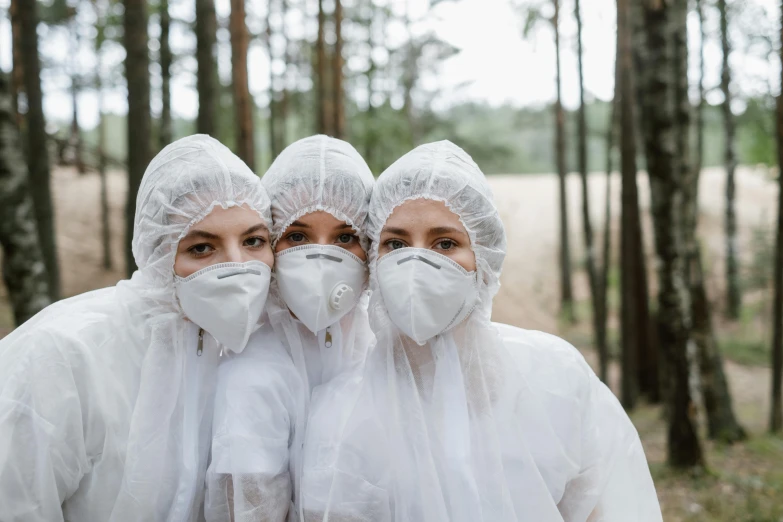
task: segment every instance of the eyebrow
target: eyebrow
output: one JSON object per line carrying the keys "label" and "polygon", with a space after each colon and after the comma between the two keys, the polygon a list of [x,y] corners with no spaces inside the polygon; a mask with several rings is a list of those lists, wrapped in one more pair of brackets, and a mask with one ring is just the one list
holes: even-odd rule
{"label": "eyebrow", "polygon": [[343,224],[335,226],[334,229],[335,230],[342,230],[349,229],[353,230],[353,227],[350,225],[346,223],[343,223]]}
{"label": "eyebrow", "polygon": [[183,241],[198,238],[214,240],[220,239],[218,235],[206,231],[200,230],[192,230],[181,240]]}
{"label": "eyebrow", "polygon": [[297,221],[292,222],[289,226],[290,227],[311,228],[313,228],[311,226],[305,223],[301,222],[297,220]]}
{"label": "eyebrow", "polygon": [[256,232],[260,231],[264,231],[268,232],[268,228],[265,224],[261,223],[260,222],[259,224],[252,226],[242,233],[243,236],[249,235]]}
{"label": "eyebrow", "polygon": [[446,226],[442,226],[440,227],[435,227],[429,230],[429,234],[450,234],[450,233],[463,235],[466,233],[458,228]]}
{"label": "eyebrow", "polygon": [[406,230],[402,228],[394,227],[384,227],[382,230],[382,234],[385,233],[401,236],[404,236],[409,237],[410,233]]}

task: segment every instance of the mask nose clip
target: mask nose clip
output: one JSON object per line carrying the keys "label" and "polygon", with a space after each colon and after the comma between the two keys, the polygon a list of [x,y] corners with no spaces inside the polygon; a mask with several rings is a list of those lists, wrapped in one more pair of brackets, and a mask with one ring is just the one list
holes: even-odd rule
{"label": "mask nose clip", "polygon": [[330,293],[329,302],[329,307],[336,311],[340,311],[343,307],[352,305],[354,301],[355,292],[347,283],[341,282],[336,285]]}

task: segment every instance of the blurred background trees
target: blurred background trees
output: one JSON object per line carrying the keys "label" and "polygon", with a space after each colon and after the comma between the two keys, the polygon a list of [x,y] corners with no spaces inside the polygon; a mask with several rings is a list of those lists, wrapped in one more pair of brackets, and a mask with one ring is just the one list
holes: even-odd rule
{"label": "blurred background trees", "polygon": [[[448,138],[466,149],[487,174],[545,174],[556,185],[557,229],[550,239],[557,250],[557,310],[565,328],[585,329],[598,357],[597,374],[611,385],[628,411],[660,402],[665,415],[667,459],[673,467],[691,469],[709,465],[710,440],[735,444],[753,433],[739,420],[723,357],[733,355],[730,335],[749,324],[757,330],[758,358],[771,369],[767,428],[776,433],[783,429],[783,205],[767,227],[753,231],[753,255],[743,252],[739,230],[748,227],[737,207],[739,167],[759,167],[764,183],[781,182],[783,115],[780,93],[782,7],[773,0],[615,1],[597,28],[592,4],[581,0],[507,0],[519,39],[551,51],[551,76],[500,47],[482,58],[496,67],[516,71],[524,83],[545,83],[548,101],[528,104],[488,103],[464,94],[470,85],[444,86],[438,76],[463,52],[442,29],[444,13],[468,0],[0,0],[7,31],[9,77],[2,82],[7,101],[0,142],[0,200],[18,205],[19,228],[36,234],[47,284],[7,285],[45,291],[53,301],[61,295],[52,198],[51,166],[69,166],[86,175],[96,172],[100,181],[100,254],[103,270],[135,269],[130,246],[137,189],[150,158],[174,139],[196,132],[210,134],[228,145],[260,175],[291,141],[319,132],[346,139],[356,147],[376,174],[417,144]],[[721,256],[710,258],[702,221],[703,170],[720,167],[721,215]],[[601,57],[615,92],[600,98],[586,79],[597,62],[587,34],[617,29],[615,48]],[[122,171],[125,220],[124,260],[112,256],[110,172]],[[68,114],[48,123],[43,99],[56,91],[68,95]],[[18,324],[49,300],[38,297],[23,302],[12,295]],[[26,173],[27,199],[17,195],[20,168]],[[95,124],[84,124],[84,105],[96,107]],[[6,267],[19,248],[3,242]],[[595,206],[594,181],[599,174],[603,194]],[[570,105],[563,94],[575,84],[577,97]],[[42,271],[23,272],[14,277],[40,279]],[[185,114],[174,109],[187,103],[192,110]],[[579,200],[576,214],[567,201]],[[720,283],[708,280],[717,270]],[[472,26],[456,28],[472,35]]]}

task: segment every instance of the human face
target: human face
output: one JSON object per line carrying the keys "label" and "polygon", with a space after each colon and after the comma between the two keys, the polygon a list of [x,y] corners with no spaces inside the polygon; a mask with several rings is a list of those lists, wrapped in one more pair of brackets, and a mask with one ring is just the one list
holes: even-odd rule
{"label": "human face", "polygon": [[254,260],[261,261],[271,267],[275,264],[269,236],[269,231],[265,223],[258,213],[246,206],[224,209],[217,205],[204,219],[194,225],[178,244],[174,270],[177,276],[186,277],[208,266],[220,263],[233,262],[243,263]]}
{"label": "human face", "polygon": [[450,258],[468,271],[474,271],[476,267],[475,254],[471,249],[469,236],[456,214],[449,210],[443,202],[421,198],[407,201],[394,209],[381,232],[379,247],[379,257],[397,249],[409,247],[427,249],[431,250]]}
{"label": "human face", "polygon": [[276,245],[275,252],[279,252],[297,246],[309,244],[332,245],[338,246],[347,250],[361,259],[366,261],[366,255],[360,244],[359,239],[352,227],[345,222],[337,219],[329,213],[324,211],[315,211],[301,217],[295,221],[284,231]]}

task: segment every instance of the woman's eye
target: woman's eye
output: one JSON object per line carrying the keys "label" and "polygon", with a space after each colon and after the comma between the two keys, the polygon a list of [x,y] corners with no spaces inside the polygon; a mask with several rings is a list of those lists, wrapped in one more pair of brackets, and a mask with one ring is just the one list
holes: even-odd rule
{"label": "woman's eye", "polygon": [[393,250],[401,249],[405,246],[403,242],[399,240],[391,240],[387,242],[388,247]]}
{"label": "woman's eye", "polygon": [[443,250],[448,250],[454,247],[455,246],[455,242],[451,240],[439,240],[437,244],[438,248],[442,249]]}
{"label": "woman's eye", "polygon": [[338,236],[338,242],[343,244],[347,244],[352,242],[355,238],[355,235],[346,233]]}
{"label": "woman's eye", "polygon": [[209,253],[214,249],[210,245],[206,244],[198,244],[189,248],[188,251],[193,254],[197,256],[202,256]]}
{"label": "woman's eye", "polygon": [[300,242],[305,240],[305,237],[303,233],[298,232],[294,232],[288,236],[288,240],[294,242]]}
{"label": "woman's eye", "polygon": [[263,247],[266,242],[265,238],[259,237],[252,237],[254,238],[249,238],[245,241],[245,245],[252,248],[259,248]]}

